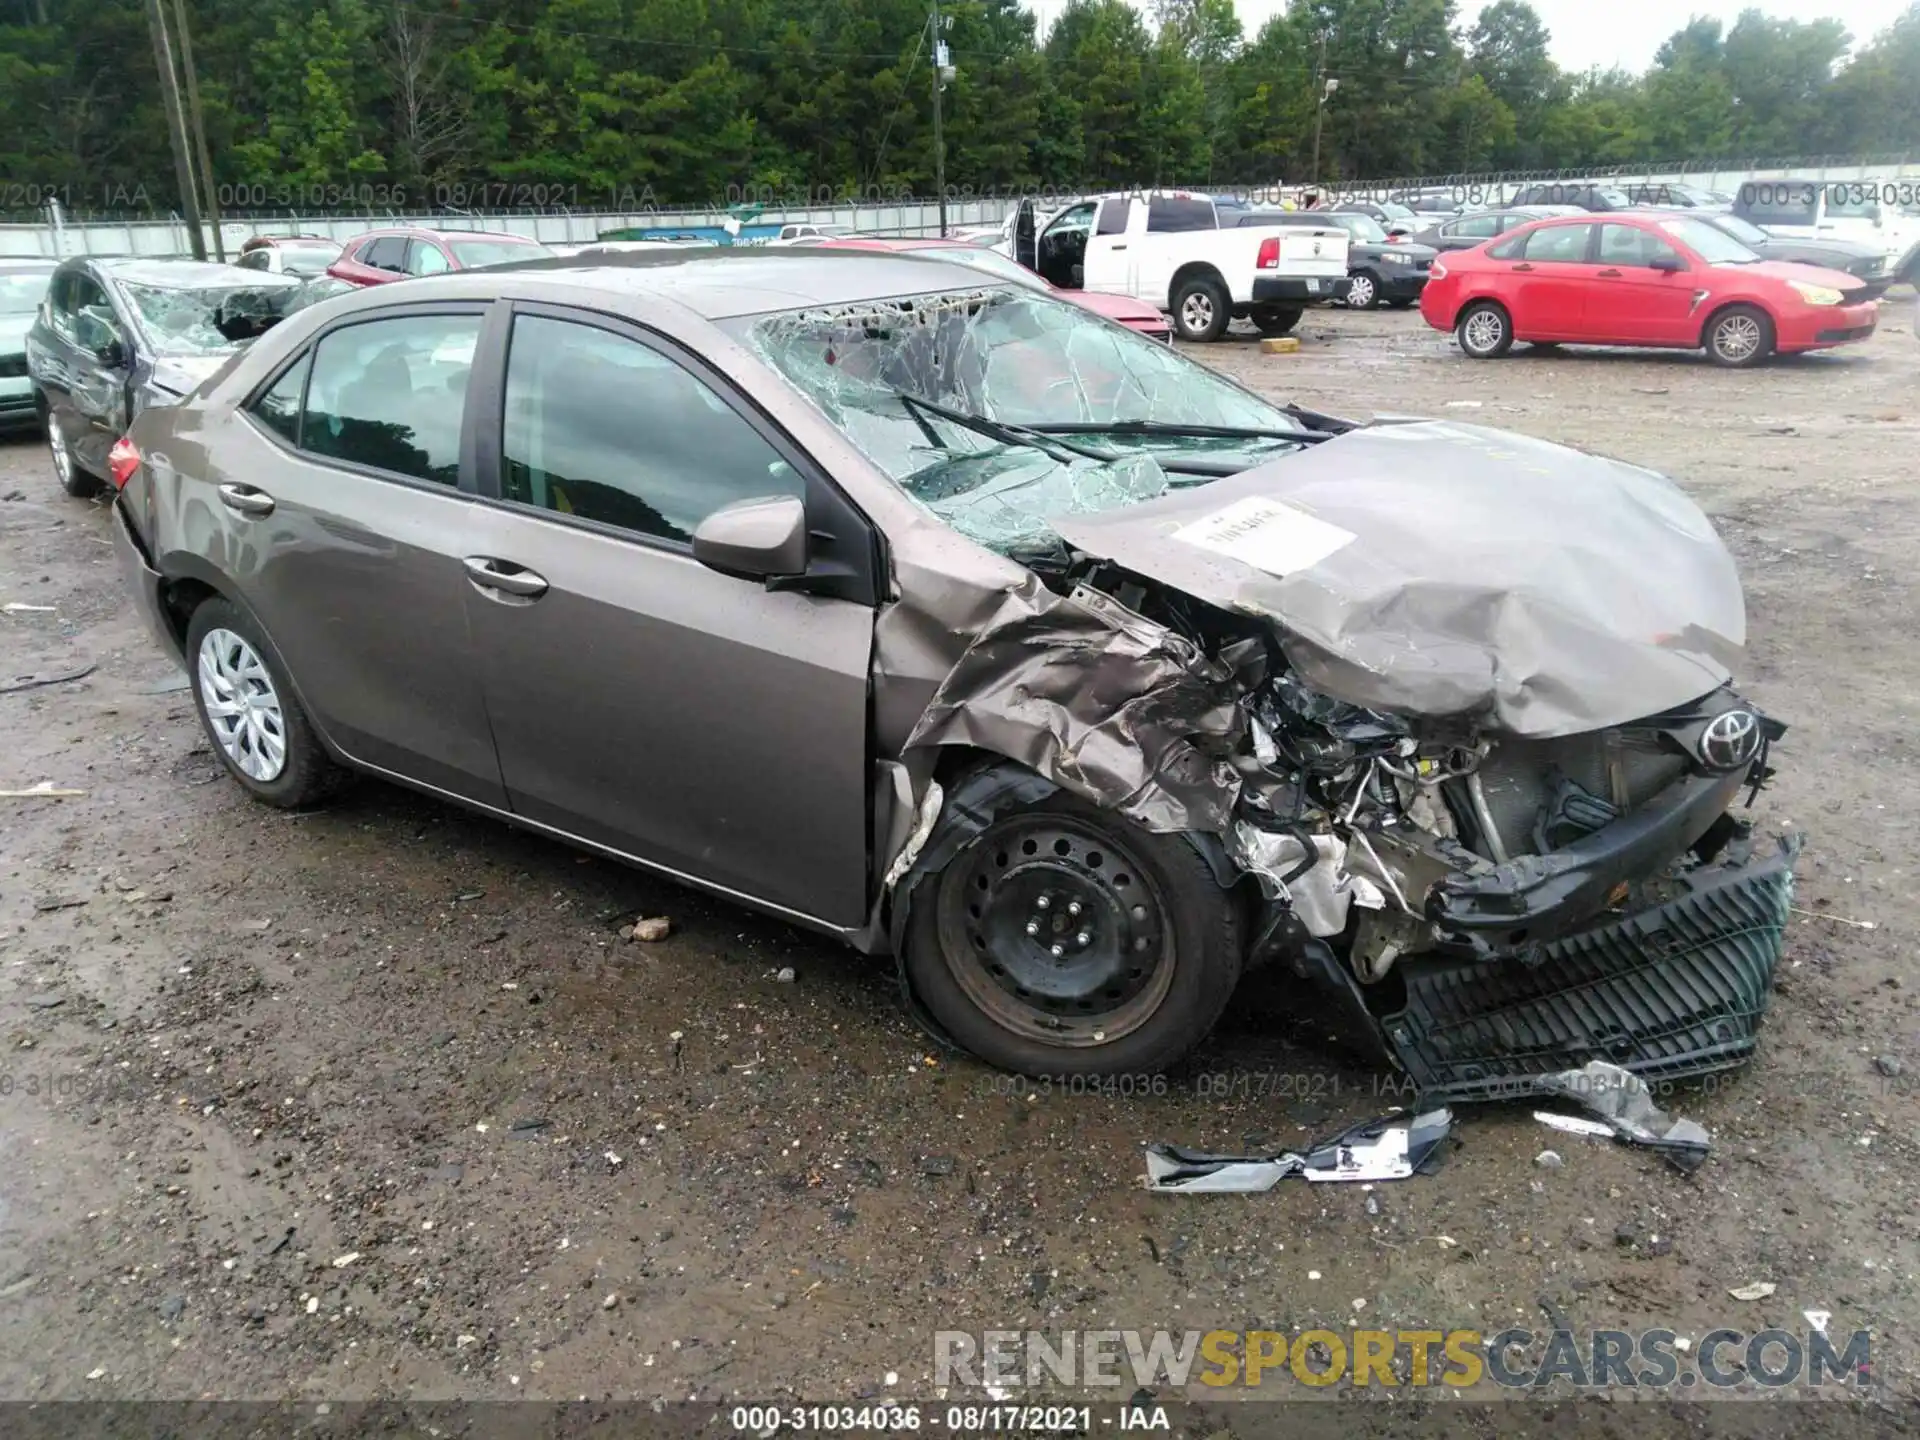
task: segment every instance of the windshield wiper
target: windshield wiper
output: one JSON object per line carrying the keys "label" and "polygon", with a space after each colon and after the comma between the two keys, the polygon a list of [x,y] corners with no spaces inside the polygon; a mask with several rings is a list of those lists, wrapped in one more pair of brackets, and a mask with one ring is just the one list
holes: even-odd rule
{"label": "windshield wiper", "polygon": [[1194,423],[1127,420],[1129,421],[1053,423],[1036,425],[1030,428],[1044,435],[1094,434],[1128,436],[1154,436],[1233,439],[1277,439],[1310,444],[1334,438],[1337,432],[1305,428],[1299,430],[1224,426]]}
{"label": "windshield wiper", "polygon": [[903,391],[898,393],[900,401],[911,413],[926,412],[1005,444],[1036,448],[1062,464],[1075,456],[1108,463],[1121,458],[1118,454],[1102,448],[1054,438],[1036,429],[1002,422],[954,409]]}

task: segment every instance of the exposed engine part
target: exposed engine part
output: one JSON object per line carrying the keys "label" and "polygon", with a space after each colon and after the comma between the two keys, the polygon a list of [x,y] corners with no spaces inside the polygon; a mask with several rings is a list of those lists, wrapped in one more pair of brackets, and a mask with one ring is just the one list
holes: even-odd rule
{"label": "exposed engine part", "polygon": [[1352,945],[1351,962],[1357,978],[1364,983],[1374,983],[1385,977],[1396,959],[1409,952],[1425,948],[1432,941],[1432,926],[1415,916],[1390,910],[1365,913],[1359,919]]}
{"label": "exposed engine part", "polygon": [[1477,771],[1466,778],[1466,786],[1480,833],[1480,839],[1490,858],[1497,864],[1508,863],[1509,856],[1487,802],[1480,775]]}
{"label": "exposed engine part", "polygon": [[1256,879],[1269,899],[1286,900],[1309,933],[1322,938],[1344,932],[1353,903],[1376,911],[1385,905],[1385,898],[1370,880],[1347,869],[1347,845],[1332,834],[1301,834],[1263,830],[1242,820],[1236,824],[1229,838],[1229,852],[1236,862]]}

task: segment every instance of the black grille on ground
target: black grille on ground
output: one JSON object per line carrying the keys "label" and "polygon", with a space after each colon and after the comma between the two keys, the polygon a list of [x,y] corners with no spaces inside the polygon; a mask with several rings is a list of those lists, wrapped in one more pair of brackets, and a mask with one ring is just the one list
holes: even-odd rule
{"label": "black grille on ground", "polygon": [[1424,1099],[1484,1100],[1537,1093],[1536,1078],[1601,1059],[1619,1064],[1649,1080],[1682,1078],[1738,1066],[1751,1057],[1781,951],[1792,894],[1794,841],[1765,861],[1715,867],[1694,878],[1690,892],[1670,902],[1546,945],[1539,963],[1409,960],[1399,967],[1408,994],[1405,1008],[1381,1026]]}

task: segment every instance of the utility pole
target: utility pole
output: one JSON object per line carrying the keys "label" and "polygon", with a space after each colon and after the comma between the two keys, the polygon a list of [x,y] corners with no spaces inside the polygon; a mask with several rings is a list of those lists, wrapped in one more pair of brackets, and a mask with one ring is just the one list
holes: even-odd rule
{"label": "utility pole", "polygon": [[1327,40],[1327,31],[1321,31],[1319,52],[1315,74],[1316,116],[1311,173],[1311,181],[1317,188],[1319,180],[1319,164],[1322,130],[1326,100],[1330,91],[1323,81]]}
{"label": "utility pole", "polygon": [[146,6],[168,126],[177,182],[188,231],[191,251],[196,259],[205,260],[206,250],[195,189],[193,169],[178,85],[161,0],[147,0]]}
{"label": "utility pole", "polygon": [[948,226],[944,144],[942,122],[942,90],[951,72],[939,8],[939,0],[931,0],[933,72],[932,117],[940,237],[946,238]]}
{"label": "utility pole", "polygon": [[225,264],[224,243],[221,233],[221,219],[205,132],[190,35],[184,0],[173,0],[175,18],[181,49],[181,60],[186,79],[188,108],[200,176],[200,198],[213,235],[216,259]]}

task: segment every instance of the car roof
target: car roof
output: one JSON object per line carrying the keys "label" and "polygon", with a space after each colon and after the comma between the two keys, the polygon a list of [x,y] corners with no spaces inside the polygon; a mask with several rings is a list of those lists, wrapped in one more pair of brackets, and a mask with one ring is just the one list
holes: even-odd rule
{"label": "car roof", "polygon": [[341,243],[350,243],[371,238],[391,237],[426,238],[440,240],[478,239],[483,240],[501,240],[531,244],[542,243],[530,237],[509,232],[457,229],[441,229],[413,226],[376,228],[360,233]]}
{"label": "car roof", "polygon": [[[670,300],[711,322],[779,310],[864,302],[895,296],[935,293],[959,288],[976,289],[1000,283],[972,268],[932,257],[843,246],[798,248],[749,246],[631,253],[602,257],[559,257],[459,272],[465,285],[484,284],[489,277],[549,277],[567,287]],[[449,288],[437,275],[430,283]]]}
{"label": "car roof", "polygon": [[239,284],[255,287],[280,283],[285,278],[231,265],[187,259],[135,257],[111,259],[96,257],[81,257],[102,273],[125,283],[170,288],[209,288]]}

